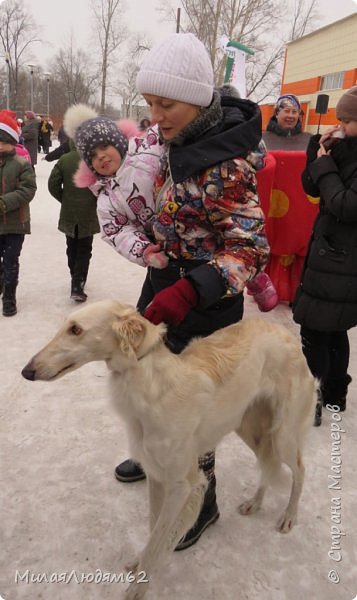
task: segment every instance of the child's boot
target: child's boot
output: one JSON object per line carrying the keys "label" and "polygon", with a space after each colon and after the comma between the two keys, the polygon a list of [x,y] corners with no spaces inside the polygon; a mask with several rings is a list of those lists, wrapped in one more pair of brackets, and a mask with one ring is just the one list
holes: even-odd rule
{"label": "child's boot", "polygon": [[16,298],[16,285],[5,285],[3,289],[3,316],[12,316],[17,313]]}
{"label": "child's boot", "polygon": [[84,291],[84,288],[85,282],[81,280],[73,279],[72,278],[71,293],[71,299],[76,301],[77,302],[85,302],[87,299],[87,295]]}
{"label": "child's boot", "polygon": [[278,304],[279,300],[277,292],[270,278],[265,272],[261,272],[251,281],[246,284],[248,291],[253,297],[259,308],[263,312],[267,312],[271,310]]}

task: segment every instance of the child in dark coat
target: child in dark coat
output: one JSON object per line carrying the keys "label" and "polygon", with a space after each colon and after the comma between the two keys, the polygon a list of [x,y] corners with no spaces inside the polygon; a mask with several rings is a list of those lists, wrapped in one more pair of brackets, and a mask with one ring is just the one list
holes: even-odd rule
{"label": "child in dark coat", "polygon": [[70,140],[70,151],[62,155],[51,171],[48,182],[49,193],[61,203],[58,229],[66,235],[67,257],[71,278],[71,299],[77,302],[84,302],[87,298],[84,288],[87,278],[92,251],[93,236],[100,231],[96,210],[96,198],[88,188],[77,188],[73,182],[73,176],[78,167],[80,157],[72,140]]}
{"label": "child in dark coat", "polygon": [[1,183],[0,196],[0,292],[3,296],[3,316],[12,316],[17,313],[16,292],[19,276],[19,259],[25,235],[30,233],[30,214],[29,203],[34,197],[36,190],[36,179],[34,171],[28,161],[16,155],[16,146],[19,141],[19,135],[18,126],[14,118],[9,115],[8,110],[0,111],[0,179]]}

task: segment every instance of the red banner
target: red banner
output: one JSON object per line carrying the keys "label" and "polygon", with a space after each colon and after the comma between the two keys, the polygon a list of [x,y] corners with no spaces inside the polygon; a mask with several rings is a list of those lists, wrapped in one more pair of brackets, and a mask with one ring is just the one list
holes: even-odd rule
{"label": "red banner", "polygon": [[301,175],[306,163],[306,153],[302,151],[279,151],[268,151],[265,168],[257,172],[258,190],[266,220],[267,237],[271,248],[271,257],[266,269],[276,288],[281,301],[292,301],[299,282],[313,223],[316,217],[318,210],[319,199],[308,196],[302,188]]}

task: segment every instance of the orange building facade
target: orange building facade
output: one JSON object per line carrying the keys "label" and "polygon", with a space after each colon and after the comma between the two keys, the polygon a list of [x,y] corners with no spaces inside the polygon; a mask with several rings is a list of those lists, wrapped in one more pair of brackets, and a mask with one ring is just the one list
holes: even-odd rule
{"label": "orange building facade", "polygon": [[[357,83],[357,12],[343,19],[333,23],[288,44],[286,50],[281,89],[280,94],[293,93],[298,97],[304,113],[303,120],[304,130],[315,134],[320,123],[320,133],[337,122],[335,108],[338,100],[345,91]],[[319,94],[326,94],[329,98],[327,114],[319,115],[316,111],[316,102]],[[264,131],[272,114],[274,103],[261,105],[263,125]]]}
{"label": "orange building facade", "polygon": [[[258,190],[266,220],[266,231],[271,250],[270,259],[266,269],[277,290],[280,301],[293,301],[300,279],[314,220],[319,208],[319,199],[310,197],[304,192],[301,181],[301,174],[305,166],[306,156],[304,151],[285,151],[268,151],[265,169],[257,172]],[[320,133],[337,122],[335,108],[338,100],[345,91],[357,83],[357,13],[356,13],[288,44],[286,49],[284,69],[280,94],[292,93],[298,97],[303,111],[303,130],[315,134],[319,128]],[[316,102],[320,94],[328,95],[328,109],[326,114],[320,115],[316,112]],[[264,131],[273,112],[274,102],[261,106]]]}

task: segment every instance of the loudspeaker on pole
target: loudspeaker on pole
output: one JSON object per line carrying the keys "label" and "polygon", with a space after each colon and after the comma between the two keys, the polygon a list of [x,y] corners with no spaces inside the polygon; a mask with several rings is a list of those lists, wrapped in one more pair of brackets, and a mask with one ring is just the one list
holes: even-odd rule
{"label": "loudspeaker on pole", "polygon": [[328,110],[329,99],[329,95],[325,94],[319,94],[317,97],[315,112],[318,114],[326,114]]}

